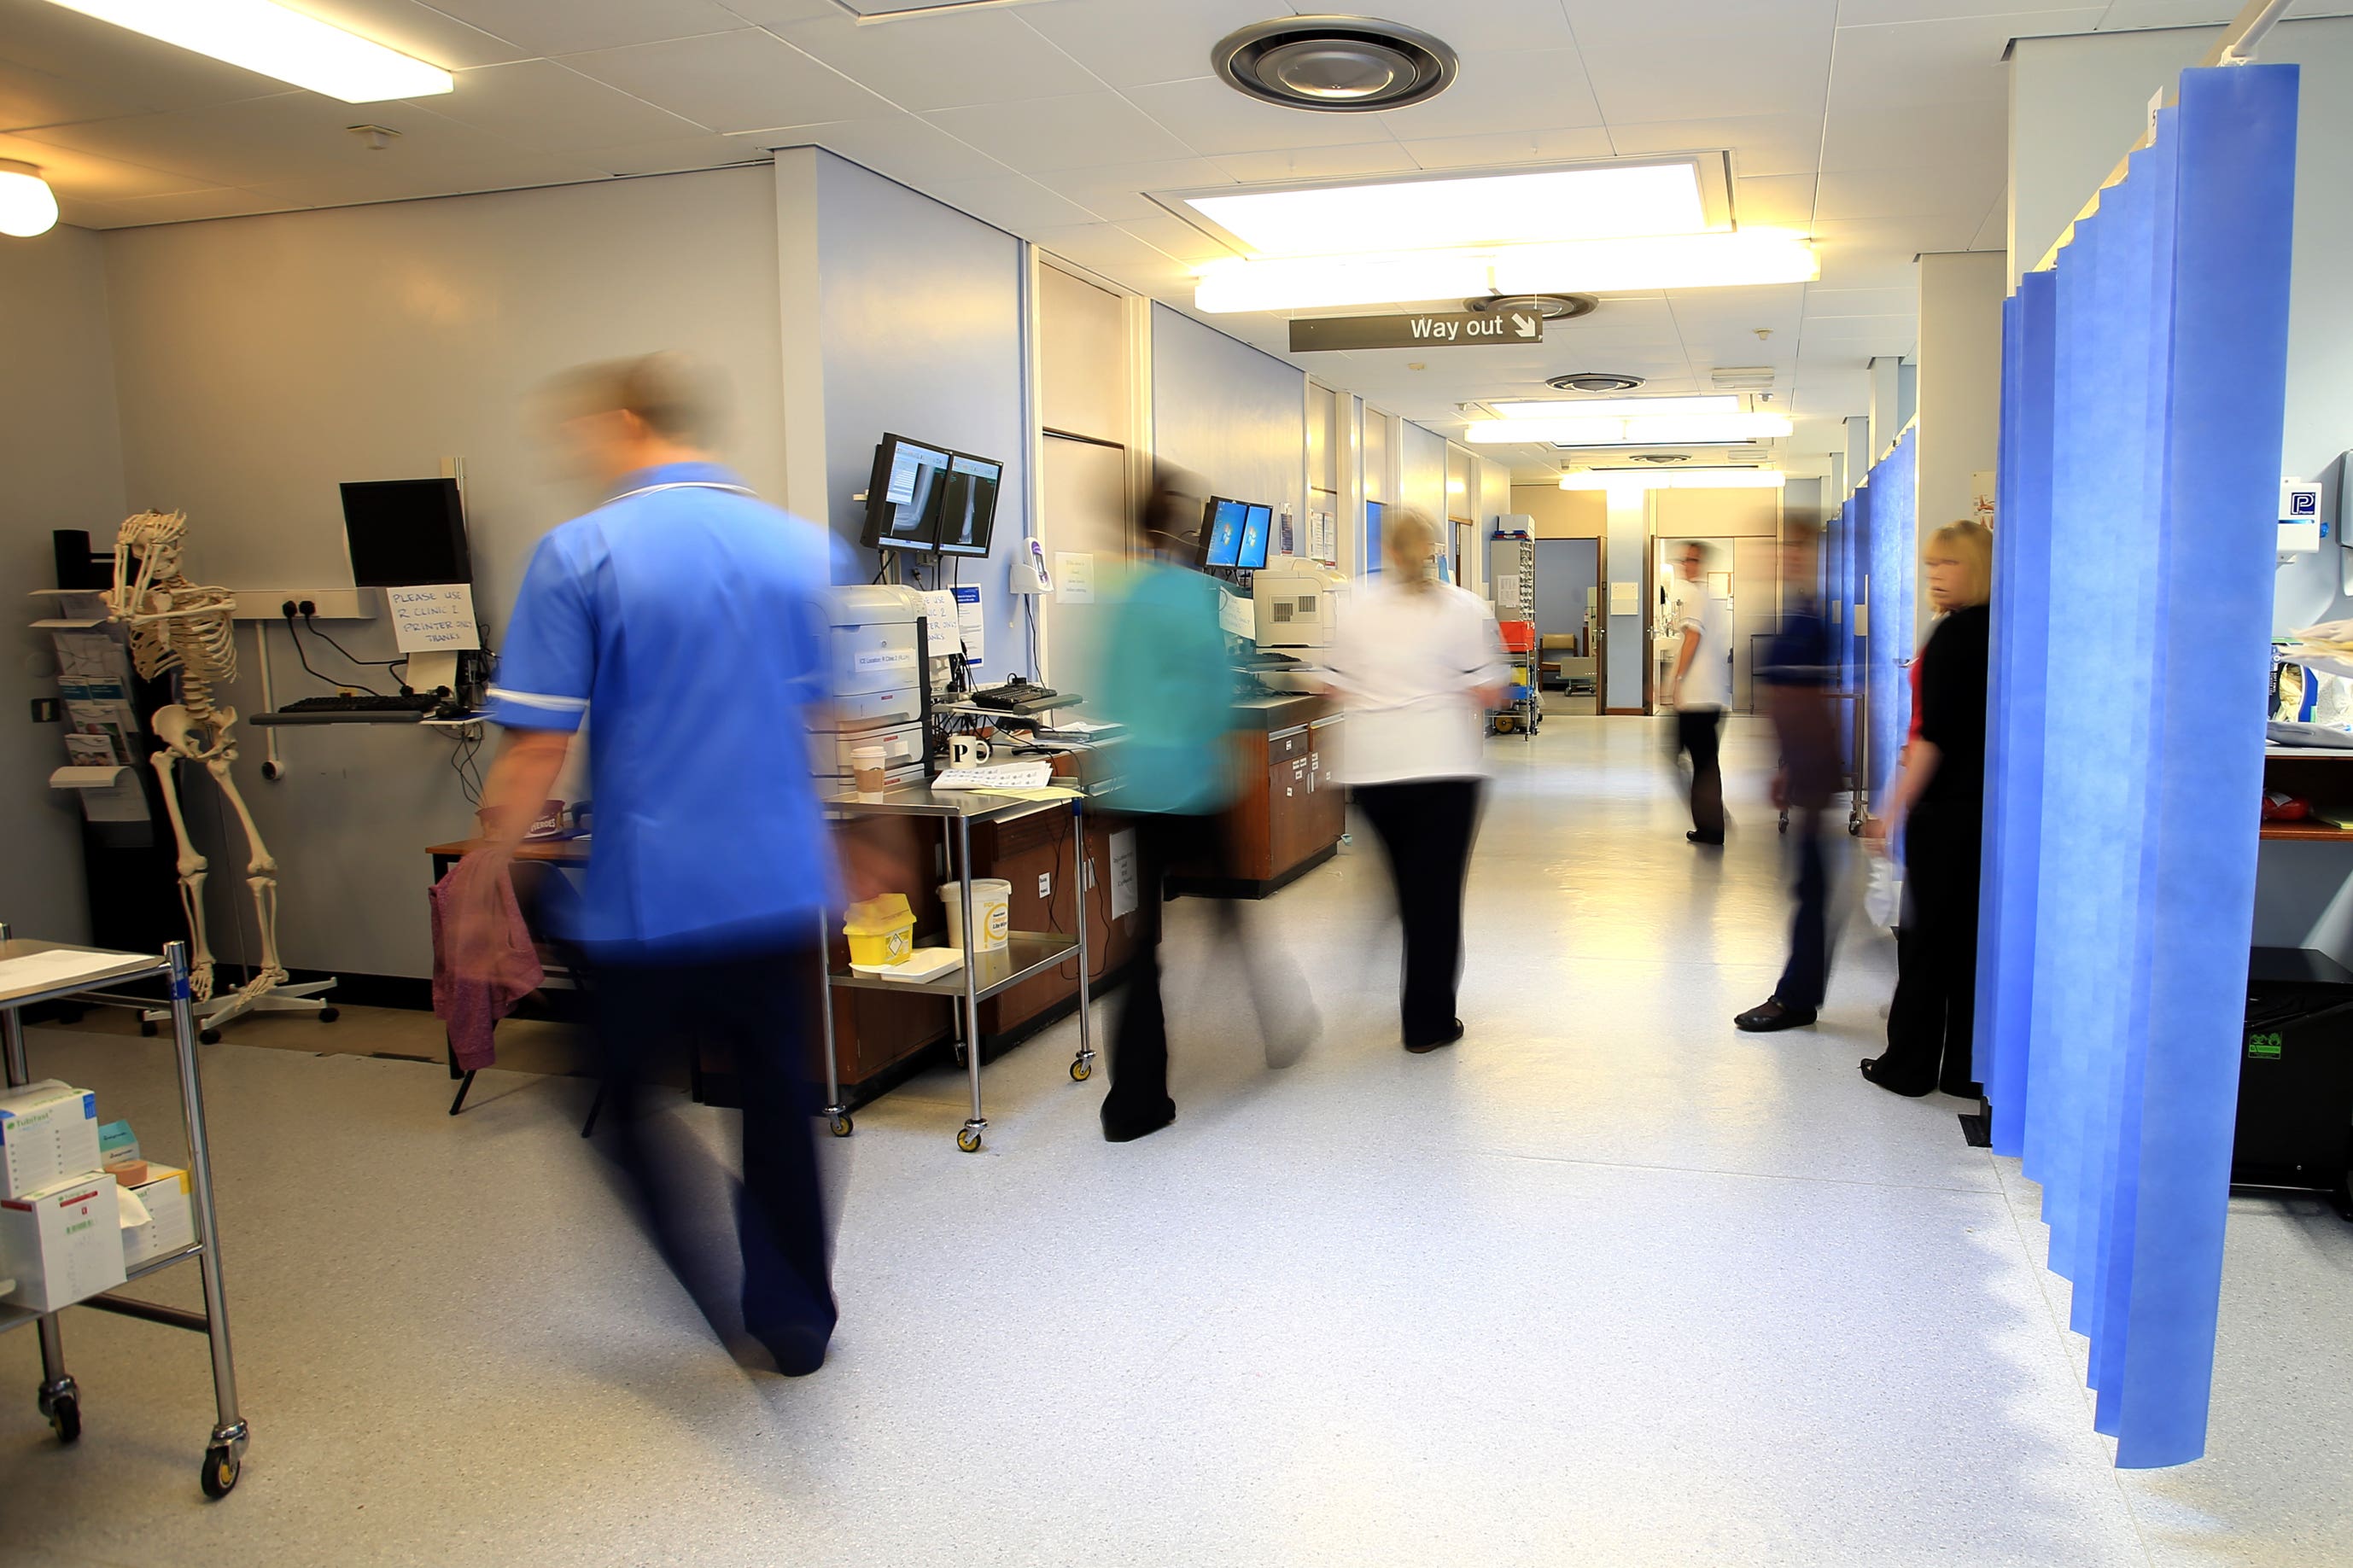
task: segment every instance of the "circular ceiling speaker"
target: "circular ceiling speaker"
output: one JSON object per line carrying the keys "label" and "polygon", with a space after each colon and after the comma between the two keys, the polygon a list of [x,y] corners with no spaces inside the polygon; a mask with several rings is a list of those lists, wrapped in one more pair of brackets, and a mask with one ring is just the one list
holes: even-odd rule
{"label": "circular ceiling speaker", "polygon": [[1547,378],[1546,384],[1556,390],[1588,393],[1610,393],[1632,391],[1644,384],[1644,377],[1620,373],[1578,372]]}
{"label": "circular ceiling speaker", "polygon": [[1426,100],[1451,85],[1460,66],[1453,49],[1434,37],[1393,22],[1355,16],[1303,16],[1281,17],[1242,27],[1221,40],[1211,51],[1212,68],[1231,86],[1253,98],[1292,108],[1327,112],[1357,112],[1392,109]]}
{"label": "circular ceiling speaker", "polygon": [[1547,321],[1566,320],[1588,315],[1599,308],[1599,300],[1592,295],[1556,293],[1501,294],[1468,299],[1464,302],[1465,310],[1475,312],[1498,312],[1514,311],[1537,315]]}

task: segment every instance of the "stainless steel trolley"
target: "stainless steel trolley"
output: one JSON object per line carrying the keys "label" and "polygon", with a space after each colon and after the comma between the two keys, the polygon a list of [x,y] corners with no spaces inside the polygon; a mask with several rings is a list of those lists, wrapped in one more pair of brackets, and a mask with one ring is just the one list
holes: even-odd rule
{"label": "stainless steel trolley", "polygon": [[[10,938],[6,926],[0,923],[0,961],[48,952],[87,953],[94,960],[111,960],[59,985],[0,986],[0,1047],[5,1047],[5,1081],[12,1089],[31,1082],[20,1016],[23,1007],[153,978],[165,979],[185,1129],[195,1237],[191,1245],[129,1271],[133,1280],[193,1258],[200,1265],[205,1310],[191,1311],[108,1292],[72,1304],[205,1333],[209,1342],[218,1416],[200,1471],[202,1489],[207,1498],[224,1498],[237,1483],[249,1431],[238,1409],[217,1239],[212,1176],[197,1060],[197,1037],[185,943],[169,942],[161,958]],[[31,1323],[37,1329],[44,1373],[37,1402],[62,1443],[74,1443],[81,1432],[79,1389],[65,1367],[57,1312],[37,1313],[0,1304],[0,1332]]]}
{"label": "stainless steel trolley", "polygon": [[[956,971],[928,982],[894,981],[833,968],[828,955],[823,994],[824,1055],[828,1093],[826,1113],[833,1135],[847,1138],[853,1131],[852,1116],[842,1100],[836,1051],[832,993],[835,988],[867,989],[962,1000],[960,1043],[970,1081],[970,1116],[956,1135],[957,1147],[969,1153],[979,1151],[987,1123],[982,1111],[979,1004],[1071,958],[1078,958],[1080,1046],[1068,1072],[1075,1083],[1092,1077],[1091,973],[1086,917],[1089,889],[1083,795],[1069,800],[1032,801],[913,785],[895,787],[878,795],[839,795],[824,803],[835,816],[886,816],[931,818],[941,822],[943,846],[951,861],[949,876],[962,884],[962,925],[969,949],[976,926],[971,863],[971,828],[975,823],[1000,823],[1068,805],[1076,846],[1072,886],[1077,912],[1075,939],[1057,932],[1011,931],[1005,950],[967,954]],[[830,954],[830,925],[820,932],[820,953]]]}
{"label": "stainless steel trolley", "polygon": [[[1830,701],[1850,703],[1852,728],[1842,786],[1850,800],[1848,829],[1851,836],[1860,836],[1870,814],[1868,778],[1870,766],[1867,694],[1860,689],[1849,691],[1833,691],[1824,694]],[[1789,822],[1789,812],[1785,805],[1778,814],[1778,830],[1786,834]]]}

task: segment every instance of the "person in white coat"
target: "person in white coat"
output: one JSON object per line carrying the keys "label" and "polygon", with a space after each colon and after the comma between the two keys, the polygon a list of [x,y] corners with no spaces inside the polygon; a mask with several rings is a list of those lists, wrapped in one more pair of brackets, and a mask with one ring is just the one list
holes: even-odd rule
{"label": "person in white coat", "polygon": [[1462,964],[1462,906],[1486,772],[1483,757],[1486,712],[1499,701],[1508,675],[1496,623],[1483,600],[1439,578],[1440,531],[1427,516],[1393,511],[1384,531],[1385,570],[1345,613],[1331,652],[1330,679],[1347,715],[1341,775],[1388,855],[1403,929],[1402,1034],[1405,1049],[1419,1055],[1453,1043],[1464,1035],[1456,1003]]}

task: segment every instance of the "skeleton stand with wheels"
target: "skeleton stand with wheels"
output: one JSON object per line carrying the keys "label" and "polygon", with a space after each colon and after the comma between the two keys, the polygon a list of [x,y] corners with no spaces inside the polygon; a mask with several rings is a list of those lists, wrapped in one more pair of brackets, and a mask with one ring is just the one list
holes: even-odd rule
{"label": "skeleton stand with wheels", "polygon": [[[157,709],[151,724],[164,746],[151,757],[177,844],[178,885],[192,939],[191,983],[206,1044],[217,1039],[220,1026],[254,1012],[315,1012],[322,1021],[333,1021],[337,1010],[321,997],[337,983],[332,979],[290,984],[277,941],[277,864],[231,776],[237,756],[237,711],[215,705],[214,691],[237,677],[233,590],[192,583],[180,569],[186,528],[185,514],[148,511],[124,521],[115,545],[114,586],[105,596],[112,618],[128,627],[132,662],[141,678],[151,679],[176,670],[178,702]],[[235,810],[248,846],[247,879],[256,906],[261,961],[248,983],[226,996],[214,996],[214,959],[208,942],[203,896],[209,863],[191,843],[177,787],[176,770],[180,763],[202,763]],[[159,1009],[142,1015],[150,1026],[170,1016]]]}

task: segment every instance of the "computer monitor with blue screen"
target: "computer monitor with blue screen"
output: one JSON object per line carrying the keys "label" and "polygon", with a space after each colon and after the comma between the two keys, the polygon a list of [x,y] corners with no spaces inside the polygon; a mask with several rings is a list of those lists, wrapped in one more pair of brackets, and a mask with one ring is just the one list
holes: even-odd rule
{"label": "computer monitor with blue screen", "polygon": [[1263,570],[1267,565],[1271,528],[1272,509],[1271,505],[1253,504],[1246,507],[1245,521],[1236,564],[1240,569],[1250,571]]}
{"label": "computer monitor with blue screen", "polygon": [[1366,501],[1366,509],[1364,568],[1366,576],[1379,575],[1382,571],[1384,504],[1377,501]]}
{"label": "computer monitor with blue screen", "polygon": [[989,552],[1003,465],[993,460],[961,453],[952,455],[943,490],[935,532],[937,547],[942,554],[956,556],[986,556]]}
{"label": "computer monitor with blue screen", "polygon": [[950,459],[948,451],[894,435],[887,435],[877,448],[866,499],[867,514],[861,542],[871,548],[929,552],[934,549],[934,527]]}
{"label": "computer monitor with blue screen", "polygon": [[1247,507],[1240,501],[1212,497],[1208,504],[1203,564],[1215,568],[1234,568],[1238,563],[1246,520]]}

